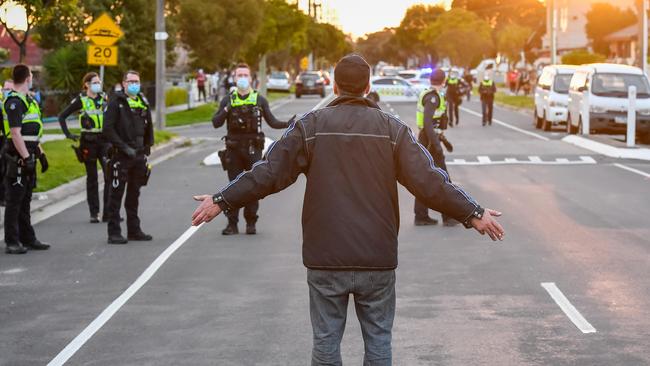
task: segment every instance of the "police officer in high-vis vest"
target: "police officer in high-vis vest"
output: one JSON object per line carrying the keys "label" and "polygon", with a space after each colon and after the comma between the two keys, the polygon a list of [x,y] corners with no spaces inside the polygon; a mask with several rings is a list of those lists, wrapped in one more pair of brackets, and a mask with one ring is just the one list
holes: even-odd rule
{"label": "police officer in high-vis vest", "polygon": [[36,185],[36,160],[40,159],[43,173],[47,168],[47,162],[44,154],[39,144],[43,131],[43,126],[39,104],[28,94],[32,81],[32,75],[30,70],[26,65],[18,64],[13,69],[14,90],[9,93],[4,104],[7,119],[3,119],[3,132],[6,139],[6,145],[3,158],[6,164],[6,173],[4,179],[6,198],[6,205],[4,223],[4,236],[7,254],[25,254],[28,249],[35,250],[44,250],[49,249],[49,245],[38,240],[31,224],[30,208],[32,196],[32,192]]}
{"label": "police officer in high-vis vest", "polygon": [[496,87],[493,80],[490,77],[488,73],[485,73],[483,79],[480,84],[479,91],[482,109],[482,125],[484,126],[487,124],[491,126],[492,122],[493,107],[495,94],[496,94]]}
{"label": "police officer in high-vis vest", "polygon": [[[138,211],[140,190],[142,186],[146,185],[151,171],[147,160],[154,142],[154,138],[151,109],[145,97],[140,91],[140,77],[138,72],[130,70],[125,73],[123,80],[124,92],[116,92],[109,102],[104,117],[103,134],[112,145],[112,158],[110,162],[110,187],[108,217],[108,244],[125,244],[129,241],[149,241],[153,239],[151,235],[146,234],[142,231]],[[127,238],[121,236],[120,217],[121,202],[126,189],[126,196],[124,204],[126,212],[127,230]]]}
{"label": "police officer in high-vis vest", "polygon": [[[0,128],[0,206],[4,207],[6,203],[5,198],[5,188],[3,183],[5,172],[5,159],[3,159],[3,153],[6,140],[3,132],[4,128]],[[2,90],[2,94],[0,97],[0,108],[1,112],[0,119],[0,126],[4,126],[4,123],[7,119],[6,113],[4,107],[4,103],[9,94],[13,89],[14,85],[12,80],[6,80],[3,85]]]}
{"label": "police officer in high-vis vest", "polygon": [[449,126],[452,127],[459,124],[459,107],[462,102],[462,98],[464,94],[466,86],[464,80],[460,79],[458,70],[454,68],[451,71],[449,77],[446,82],[446,90],[445,95],[447,99],[449,118]]}
{"label": "police officer in high-vis vest", "polygon": [[[98,181],[97,162],[99,162],[103,172],[107,173],[108,149],[110,145],[106,143],[102,134],[103,122],[103,115],[107,103],[106,96],[102,91],[102,85],[98,74],[94,72],[89,72],[84,77],[82,82],[84,91],[74,98],[70,104],[62,111],[58,118],[62,130],[66,137],[75,141],[80,140],[79,146],[76,150],[78,160],[84,164],[87,176],[86,180],[87,200],[90,212],[90,223],[100,223],[99,215],[100,207],[98,189]],[[79,125],[81,136],[71,133],[68,129],[66,120],[71,114],[79,111]],[[108,221],[108,197],[109,193],[108,178],[105,174],[103,197],[103,220]]]}
{"label": "police officer in high-vis vest", "polygon": [[[419,97],[417,107],[416,120],[419,131],[418,142],[427,149],[433,158],[436,166],[441,168],[446,172],[445,158],[441,144],[444,138],[442,133],[447,127],[447,119],[446,96],[443,91],[446,77],[445,73],[440,69],[435,69],[430,76],[431,88],[422,92]],[[416,199],[415,200],[414,210],[415,216],[414,224],[418,226],[429,225],[434,225],[439,222],[435,219],[431,218],[428,214],[428,207],[423,203]],[[443,214],[443,222],[445,226],[451,226],[457,224],[457,222]]]}
{"label": "police officer in high-vis vest", "polygon": [[[227,170],[230,182],[234,180],[244,171],[250,170],[254,164],[261,159],[264,146],[264,135],[262,131],[262,117],[273,129],[285,129],[293,119],[288,122],[282,122],[276,119],[272,113],[267,100],[251,88],[251,73],[248,64],[238,64],[235,70],[235,76],[236,90],[232,91],[228,97],[224,98],[212,120],[214,128],[218,128],[227,122],[226,150],[220,153],[223,168]],[[244,217],[247,223],[246,234],[256,234],[257,212],[260,204],[256,201],[244,207]],[[239,209],[227,212],[228,226],[222,231],[222,235],[231,235],[239,233],[238,229]]]}

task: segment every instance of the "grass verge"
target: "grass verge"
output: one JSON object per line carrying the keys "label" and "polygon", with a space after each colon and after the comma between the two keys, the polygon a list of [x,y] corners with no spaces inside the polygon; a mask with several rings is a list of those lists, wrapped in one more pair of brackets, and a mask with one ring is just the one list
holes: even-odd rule
{"label": "grass verge", "polygon": [[523,109],[528,109],[532,110],[534,107],[534,99],[532,96],[518,95],[510,95],[506,93],[498,92],[495,97],[495,102],[498,104],[510,106]]}
{"label": "grass verge", "polygon": [[[78,162],[73,150],[70,146],[73,143],[69,140],[58,140],[43,143],[43,147],[46,152],[50,166],[47,172],[38,174],[38,183],[35,192],[41,192],[47,191],[85,175],[85,170],[84,165]],[[168,141],[177,135],[168,131],[155,131],[155,143],[160,144]]]}

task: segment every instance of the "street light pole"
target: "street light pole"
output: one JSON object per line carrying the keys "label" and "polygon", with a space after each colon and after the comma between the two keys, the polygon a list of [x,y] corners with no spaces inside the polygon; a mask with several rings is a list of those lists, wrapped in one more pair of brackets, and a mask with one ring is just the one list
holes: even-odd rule
{"label": "street light pole", "polygon": [[551,26],[550,32],[551,40],[550,38],[551,54],[551,64],[557,64],[557,13],[555,4],[555,0],[548,0],[550,9],[550,28]]}
{"label": "street light pole", "polygon": [[648,56],[648,0],[642,0],[643,3],[642,8],[642,52],[641,63],[643,71],[647,76],[648,68],[648,64],[647,60]]}
{"label": "street light pole", "polygon": [[157,128],[161,130],[165,128],[165,73],[165,42],[168,37],[168,35],[165,30],[164,7],[164,0],[156,0],[156,30],[154,39],[156,43],[156,62],[155,85],[155,101],[156,105],[155,114]]}

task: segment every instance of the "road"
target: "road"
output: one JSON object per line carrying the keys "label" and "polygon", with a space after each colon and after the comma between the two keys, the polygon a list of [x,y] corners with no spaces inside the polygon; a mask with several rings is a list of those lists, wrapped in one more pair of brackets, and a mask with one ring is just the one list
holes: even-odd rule
{"label": "road", "polygon": [[[451,178],[470,192],[482,205],[502,210],[507,239],[496,244],[464,228],[416,227],[412,224],[413,197],[400,187],[401,222],[394,342],[394,365],[650,365],[650,231],[649,178],[613,165],[620,164],[650,174],[650,163],[606,158],[560,141],[561,135],[535,131],[528,116],[496,107],[495,118],[503,123],[481,128],[477,102],[464,103],[460,126],[446,132],[456,149],[448,158]],[[212,193],[228,182],[224,171],[219,166],[201,166],[201,161],[222,146],[219,137],[224,133],[205,125],[176,129],[179,133],[194,138],[194,144],[184,152],[156,166],[149,187],[143,190],[141,204],[144,231],[154,234],[154,242],[107,246],[105,226],[88,224],[85,203],[78,204],[37,224],[37,236],[53,243],[51,251],[20,256],[0,255],[0,365],[43,365],[51,361],[96,319],[104,320],[84,339],[76,338],[68,365],[308,365],[311,345],[306,270],[302,265],[300,218],[304,178],[283,192],[262,200],[257,236],[222,237],[225,217],[201,227],[185,241],[176,241],[189,227],[193,193]],[[342,347],[344,364],[361,364],[363,348],[359,327],[352,306]],[[174,242],[177,249],[122,305],[106,313],[148,267]],[[307,112],[322,100],[305,97],[291,100],[274,110],[281,119]],[[415,103],[380,104],[382,108],[398,115],[409,125],[415,125]],[[267,130],[267,136],[276,140],[283,131]]]}

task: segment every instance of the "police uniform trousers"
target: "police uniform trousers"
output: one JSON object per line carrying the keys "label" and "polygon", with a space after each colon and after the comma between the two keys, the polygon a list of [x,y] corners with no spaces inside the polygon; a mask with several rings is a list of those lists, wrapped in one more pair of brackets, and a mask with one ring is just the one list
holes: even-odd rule
{"label": "police uniform trousers", "polygon": [[[4,222],[4,237],[6,245],[15,245],[19,243],[27,245],[33,244],[36,239],[35,233],[31,223],[31,216],[30,212],[33,189],[36,187],[36,173],[25,174],[24,170],[21,174],[15,174],[16,169],[14,165],[13,169],[8,169],[3,181],[6,197],[6,202]],[[6,163],[8,165],[17,163],[7,160],[10,159],[18,159],[15,155],[5,155],[2,159],[7,159]]]}
{"label": "police uniform trousers", "polygon": [[138,153],[135,158],[130,158],[119,152],[116,152],[114,157],[111,161],[110,178],[109,176],[110,187],[108,211],[108,236],[115,236],[121,235],[120,216],[120,211],[122,199],[126,189],[126,197],[124,202],[124,206],[126,211],[127,235],[137,234],[141,232],[140,221],[138,215],[139,197],[141,187],[146,184],[147,176],[147,162],[144,154]]}
{"label": "police uniform trousers", "polygon": [[[232,147],[228,147],[229,166],[227,170],[229,180],[232,181],[235,179],[244,171],[252,169],[252,165],[262,159],[262,150],[255,146],[252,151],[249,149],[250,144],[245,140],[238,141],[238,146]],[[257,212],[259,208],[259,201],[255,201],[244,206],[244,217],[247,223],[254,223],[258,220]],[[230,223],[238,224],[239,219],[239,209],[231,209],[226,215]]]}
{"label": "police uniform trousers", "polygon": [[108,217],[108,199],[110,191],[108,184],[110,179],[107,175],[108,170],[107,163],[108,150],[110,146],[99,133],[86,133],[82,132],[80,140],[80,148],[84,155],[84,163],[87,177],[86,178],[87,202],[89,207],[90,215],[94,217],[98,215],[100,210],[97,162],[99,162],[101,168],[104,175],[103,206],[103,213],[104,217]]}
{"label": "police uniform trousers", "polygon": [[5,160],[7,160],[3,157],[4,153],[3,153],[6,140],[4,136],[0,136],[0,201],[5,201],[5,189],[4,178],[6,169],[5,168]]}
{"label": "police uniform trousers", "polygon": [[[427,149],[433,158],[435,166],[442,169],[448,173],[445,161],[445,158],[440,141],[438,140],[432,143],[428,141],[428,139],[424,129],[421,129],[418,136],[418,142],[427,148]],[[420,219],[428,217],[428,212],[429,208],[423,203],[416,198],[414,206],[414,211],[416,219],[420,218]],[[447,221],[449,217],[443,214],[442,215],[443,221]]]}
{"label": "police uniform trousers", "polygon": [[459,121],[459,108],[460,102],[461,104],[460,98],[449,98],[448,101],[448,114],[449,124],[452,125],[458,125]]}
{"label": "police uniform trousers", "polygon": [[486,97],[482,98],[481,97],[482,117],[482,122],[484,126],[486,123],[491,125],[492,121],[494,98]]}

